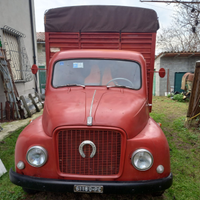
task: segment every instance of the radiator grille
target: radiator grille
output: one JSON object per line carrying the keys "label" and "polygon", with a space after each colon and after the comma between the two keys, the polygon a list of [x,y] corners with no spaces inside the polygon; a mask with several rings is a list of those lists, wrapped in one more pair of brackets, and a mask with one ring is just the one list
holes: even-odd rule
{"label": "radiator grille", "polygon": [[[119,173],[120,160],[121,152],[121,133],[116,131],[110,130],[84,130],[86,129],[78,130],[70,130],[62,130],[58,133],[57,142],[58,148],[59,168],[62,173],[70,174],[83,175],[115,175]],[[92,151],[92,147],[88,144],[87,144],[82,148],[86,156],[84,159],[79,152],[79,145],[86,140],[90,140],[95,144],[96,148],[96,153],[94,157],[90,159],[90,155]]]}

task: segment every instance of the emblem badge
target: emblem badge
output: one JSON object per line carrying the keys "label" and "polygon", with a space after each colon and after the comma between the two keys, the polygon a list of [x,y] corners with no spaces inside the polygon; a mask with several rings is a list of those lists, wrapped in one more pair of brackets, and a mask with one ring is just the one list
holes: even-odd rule
{"label": "emblem badge", "polygon": [[84,158],[86,157],[84,152],[83,151],[83,147],[86,145],[90,145],[92,148],[92,152],[90,156],[90,158],[93,158],[96,153],[96,148],[95,144],[91,141],[90,140],[86,140],[82,142],[79,146],[79,151],[80,155]]}

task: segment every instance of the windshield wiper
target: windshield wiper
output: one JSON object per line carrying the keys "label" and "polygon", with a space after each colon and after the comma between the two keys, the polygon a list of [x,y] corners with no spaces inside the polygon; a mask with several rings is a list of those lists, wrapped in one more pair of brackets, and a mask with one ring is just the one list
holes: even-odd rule
{"label": "windshield wiper", "polygon": [[69,84],[57,86],[59,87],[56,88],[61,87],[67,87],[80,86],[84,88],[85,88],[85,85],[79,84],[72,83],[74,84]]}
{"label": "windshield wiper", "polygon": [[121,85],[116,84],[118,85],[113,85],[109,86],[108,84],[107,88],[114,87],[126,88],[133,89],[133,87]]}

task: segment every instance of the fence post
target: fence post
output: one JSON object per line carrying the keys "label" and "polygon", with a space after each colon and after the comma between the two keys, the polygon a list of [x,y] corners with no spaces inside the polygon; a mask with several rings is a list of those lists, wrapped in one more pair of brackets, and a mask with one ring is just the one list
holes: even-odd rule
{"label": "fence post", "polygon": [[1,101],[1,121],[3,124],[3,106]]}
{"label": "fence post", "polygon": [[10,105],[9,101],[6,101],[6,118],[9,122],[10,120]]}

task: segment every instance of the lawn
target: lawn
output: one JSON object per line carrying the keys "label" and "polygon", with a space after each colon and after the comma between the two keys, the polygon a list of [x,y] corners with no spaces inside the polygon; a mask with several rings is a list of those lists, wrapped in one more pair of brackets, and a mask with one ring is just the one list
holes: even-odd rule
{"label": "lawn", "polygon": [[155,121],[162,123],[162,128],[167,138],[169,145],[170,149],[171,165],[171,170],[173,174],[173,184],[171,188],[167,190],[164,194],[165,199],[195,200],[200,199],[200,131],[199,127],[191,127],[189,130],[184,127],[184,124],[188,106],[188,103],[184,103],[173,101],[167,98],[161,97],[155,97],[153,103],[153,111],[151,114]]}
{"label": "lawn", "polygon": [[[0,178],[0,199],[5,200],[15,200],[22,199],[26,200],[35,199],[46,199],[50,200],[69,199],[112,199],[152,200],[171,200],[175,199],[180,200],[195,200],[200,199],[200,129],[196,126],[189,129],[189,130],[184,127],[184,123],[188,107],[188,103],[177,102],[165,97],[155,97],[153,100],[153,109],[151,115],[156,122],[160,122],[162,124],[162,128],[167,138],[170,147],[171,165],[171,170],[174,176],[172,188],[166,190],[162,197],[153,197],[150,195],[139,195],[135,196],[131,195],[113,195],[81,194],[76,194],[70,193],[64,194],[45,192],[41,192],[34,195],[26,195],[21,188],[12,184],[9,180],[8,172]],[[14,148],[16,140],[22,130],[17,131],[0,143],[0,157],[4,164],[7,170],[14,166]]]}

